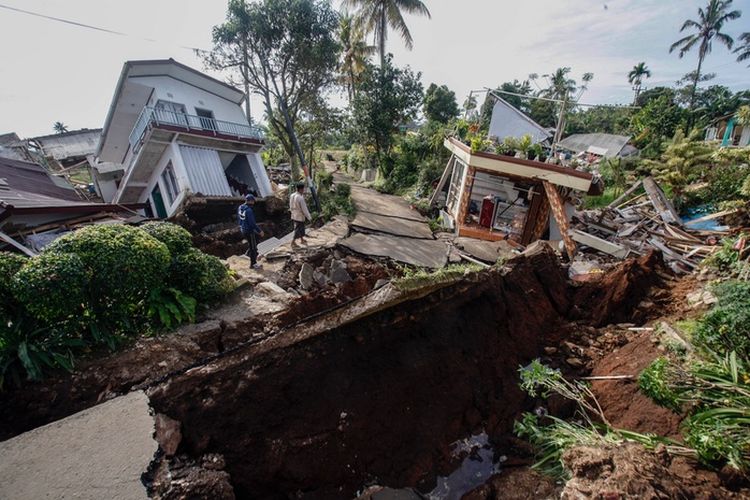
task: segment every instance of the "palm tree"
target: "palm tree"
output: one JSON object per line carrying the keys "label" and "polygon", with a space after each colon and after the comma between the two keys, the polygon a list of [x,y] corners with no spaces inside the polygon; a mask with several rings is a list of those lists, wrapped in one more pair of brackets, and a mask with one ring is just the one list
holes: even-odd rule
{"label": "palm tree", "polygon": [[[739,38],[742,44],[735,49],[734,53],[738,53],[737,60],[739,63],[745,60],[750,59],[750,32],[746,32],[741,34]],[[747,66],[750,67],[750,65]]]}
{"label": "palm tree", "polygon": [[61,134],[67,132],[68,132],[68,128],[63,122],[57,121],[53,124],[53,128],[56,133]]}
{"label": "palm tree", "polygon": [[429,10],[421,0],[344,0],[344,5],[354,7],[358,9],[356,16],[358,24],[363,27],[365,32],[374,34],[375,40],[380,54],[381,66],[384,64],[386,52],[386,42],[389,28],[396,30],[404,41],[407,49],[411,50],[413,46],[413,39],[403,17],[403,12],[431,17]]}
{"label": "palm tree", "polygon": [[697,69],[695,73],[689,101],[689,111],[693,109],[697,84],[700,78],[701,68],[705,58],[711,52],[712,42],[715,38],[725,45],[728,49],[732,48],[734,41],[732,37],[722,32],[723,25],[728,21],[737,19],[741,16],[741,12],[737,10],[729,11],[733,0],[710,0],[705,9],[698,8],[698,21],[689,19],[685,21],[680,30],[680,32],[693,28],[695,32],[680,39],[670,46],[670,53],[678,49],[680,59],[697,44],[699,44]]}
{"label": "palm tree", "polygon": [[359,81],[359,78],[364,71],[367,63],[367,58],[375,52],[375,47],[366,44],[362,30],[356,24],[351,16],[345,14],[341,17],[340,24],[339,38],[342,48],[342,59],[339,67],[342,77],[347,89],[350,104],[356,94],[356,88]]}
{"label": "palm tree", "polygon": [[642,89],[642,79],[651,77],[651,72],[646,66],[645,62],[641,62],[635,65],[628,75],[628,81],[633,87],[635,94],[633,103],[635,103]]}

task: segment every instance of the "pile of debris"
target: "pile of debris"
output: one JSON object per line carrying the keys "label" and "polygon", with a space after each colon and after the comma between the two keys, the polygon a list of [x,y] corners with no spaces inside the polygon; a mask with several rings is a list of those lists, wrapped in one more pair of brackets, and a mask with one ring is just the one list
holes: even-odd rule
{"label": "pile of debris", "polygon": [[[578,217],[579,221],[570,231],[571,238],[581,244],[619,259],[623,259],[632,254],[643,255],[652,249],[661,250],[665,261],[674,272],[687,273],[695,269],[702,260],[716,251],[721,238],[729,234],[729,228],[722,227],[711,230],[696,230],[686,226],[670,201],[652,177],[646,177],[636,183],[605,208],[580,212]],[[720,213],[707,216],[703,220],[721,217]]]}

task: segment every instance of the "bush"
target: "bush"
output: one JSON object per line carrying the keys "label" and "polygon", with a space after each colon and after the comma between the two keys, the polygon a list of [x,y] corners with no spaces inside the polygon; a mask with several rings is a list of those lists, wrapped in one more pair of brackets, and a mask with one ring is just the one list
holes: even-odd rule
{"label": "bush", "polygon": [[744,359],[750,359],[750,282],[732,281],[727,281],[715,287],[714,292],[718,299],[718,304],[701,319],[695,334],[695,342],[711,350],[721,354],[734,351]]}
{"label": "bush", "polygon": [[678,412],[681,405],[679,401],[678,396],[670,387],[668,378],[669,362],[666,358],[657,358],[641,373],[638,379],[638,384],[641,391],[657,403]]}
{"label": "bush", "polygon": [[170,253],[173,258],[186,252],[192,247],[192,236],[187,230],[178,225],[166,222],[152,221],[139,227],[152,236],[166,245]]}
{"label": "bush", "polygon": [[173,262],[170,269],[170,282],[174,287],[193,298],[200,304],[212,303],[222,298],[232,291],[234,285],[227,269],[218,258],[204,253],[192,247],[185,253],[176,257]]}
{"label": "bush", "polygon": [[89,281],[89,275],[83,263],[79,257],[73,254],[57,253],[44,253],[29,260],[14,277],[12,284],[17,299],[32,316],[47,325],[53,325],[71,317],[79,317],[83,312],[87,301],[86,292]]}
{"label": "bush", "polygon": [[360,145],[354,144],[347,153],[344,162],[347,167],[352,170],[358,171],[369,167],[368,166],[367,157],[364,148]]}
{"label": "bush", "polygon": [[328,191],[319,193],[321,208],[319,216],[325,221],[330,221],[335,215],[344,215],[352,217],[356,214],[356,209],[351,198],[351,187],[347,184],[337,184],[333,192]]}
{"label": "bush", "polygon": [[332,173],[322,170],[318,170],[316,174],[318,189],[321,191],[327,190],[331,188],[333,183],[333,177]]}
{"label": "bush", "polygon": [[25,257],[14,253],[4,251],[0,253],[0,322],[4,315],[9,315],[12,308],[13,298],[13,293],[11,285],[11,281],[13,277],[21,268],[27,260]]}
{"label": "bush", "polygon": [[44,253],[71,253],[79,257],[91,276],[89,294],[96,331],[91,332],[95,338],[104,340],[113,348],[110,332],[132,332],[138,329],[137,320],[143,312],[143,303],[152,289],[163,287],[169,268],[171,260],[167,246],[141,229],[124,225],[97,225],[83,228],[60,238],[48,246]]}

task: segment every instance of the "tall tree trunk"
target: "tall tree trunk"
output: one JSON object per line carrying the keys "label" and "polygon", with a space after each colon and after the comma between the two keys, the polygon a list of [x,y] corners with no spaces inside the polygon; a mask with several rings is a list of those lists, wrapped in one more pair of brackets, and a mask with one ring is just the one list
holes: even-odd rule
{"label": "tall tree trunk", "polygon": [[300,144],[292,123],[288,108],[285,99],[279,99],[279,107],[285,121],[288,136],[292,142],[294,148],[300,161],[301,166],[307,175],[309,185],[315,206],[316,210],[320,212],[320,204],[314,184],[312,180],[312,171],[306,161],[304,152]]}
{"label": "tall tree trunk", "polygon": [[704,57],[704,55],[703,52],[699,53],[699,60],[697,69],[695,75],[691,92],[689,104],[689,113],[686,134],[689,134],[693,124],[693,112],[695,97],[697,89],[697,84],[700,78],[701,69]]}
{"label": "tall tree trunk", "polygon": [[352,65],[350,65],[349,70],[349,86],[350,84],[349,93],[349,103],[351,106],[353,98],[356,96],[355,79],[354,70]]}
{"label": "tall tree trunk", "polygon": [[243,60],[243,70],[241,73],[243,77],[245,97],[245,107],[246,117],[249,125],[252,125],[252,120],[250,104],[249,76],[247,73],[248,64],[247,43],[246,39],[243,38],[242,42]]}
{"label": "tall tree trunk", "polygon": [[380,57],[381,63],[381,68],[384,66],[386,53],[385,52],[387,23],[386,14],[384,8],[379,19],[380,27],[380,33],[378,42],[379,46]]}

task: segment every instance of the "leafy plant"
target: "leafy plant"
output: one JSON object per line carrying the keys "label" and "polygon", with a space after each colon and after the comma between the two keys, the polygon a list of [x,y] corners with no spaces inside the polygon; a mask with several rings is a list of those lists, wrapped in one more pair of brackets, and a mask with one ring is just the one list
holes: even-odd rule
{"label": "leafy plant", "polygon": [[638,381],[639,389],[645,394],[659,404],[678,412],[681,407],[678,396],[670,387],[666,375],[670,365],[669,361],[665,358],[656,358],[640,375]]}
{"label": "leafy plant", "polygon": [[0,321],[2,321],[4,316],[9,315],[12,309],[12,304],[15,300],[13,295],[12,284],[12,278],[23,266],[27,259],[20,255],[14,253],[2,251],[0,254]]}
{"label": "leafy plant", "polygon": [[129,325],[129,320],[139,309],[151,290],[163,286],[171,260],[167,246],[143,230],[125,225],[96,225],[85,227],[61,237],[48,246],[44,253],[71,254],[78,256],[90,274],[89,301],[93,314],[97,321],[108,323],[111,329]]}
{"label": "leafy plant", "polygon": [[169,282],[172,287],[197,300],[199,304],[209,304],[215,302],[224,297],[233,290],[234,284],[225,266],[218,258],[204,253],[192,247],[184,254],[176,257],[170,269]]}
{"label": "leafy plant", "polygon": [[11,380],[17,385],[21,385],[23,378],[34,380],[40,379],[48,370],[61,368],[71,372],[73,368],[73,351],[80,348],[84,345],[81,339],[66,334],[58,328],[46,326],[40,327],[25,319],[17,319],[0,324],[0,390],[4,387],[6,381]]}
{"label": "leafy plant", "polygon": [[173,258],[186,252],[192,247],[192,236],[187,230],[180,226],[171,223],[159,221],[151,221],[140,226],[141,229],[158,240],[165,244]]}
{"label": "leafy plant", "polygon": [[87,294],[90,278],[89,274],[80,258],[74,254],[58,253],[44,253],[30,260],[13,276],[12,284],[16,298],[31,315],[45,325],[51,325],[72,317],[77,317],[82,314],[88,299]]}
{"label": "leafy plant", "polygon": [[735,350],[742,359],[750,359],[750,282],[734,281],[728,281],[715,286],[713,291],[718,300],[718,304],[701,319],[694,336],[695,342],[713,351],[723,353]]}
{"label": "leafy plant", "polygon": [[[666,444],[670,452],[686,454],[692,452],[667,438],[614,428],[609,424],[595,396],[584,382],[566,380],[559,371],[542,364],[539,360],[534,360],[529,366],[520,368],[521,388],[531,396],[545,398],[554,393],[576,403],[578,407],[576,415],[578,422],[568,422],[554,416],[547,416],[544,411],[539,411],[535,414],[526,412],[514,425],[514,432],[520,437],[527,439],[536,449],[537,462],[532,466],[556,477],[563,477],[567,476],[562,460],[562,456],[565,450],[574,446],[585,445],[598,447],[630,441],[638,442],[649,448],[653,448],[658,444]],[[600,423],[595,423],[593,418],[597,419]]]}
{"label": "leafy plant", "polygon": [[356,209],[351,198],[351,187],[347,184],[337,184],[333,192],[321,193],[321,211],[319,215],[324,222],[330,220],[337,215],[344,215],[352,217],[356,214]]}
{"label": "leafy plant", "polygon": [[182,323],[195,321],[195,317],[197,302],[195,299],[174,288],[155,289],[149,294],[148,303],[147,316],[153,322],[166,329],[170,329]]}

